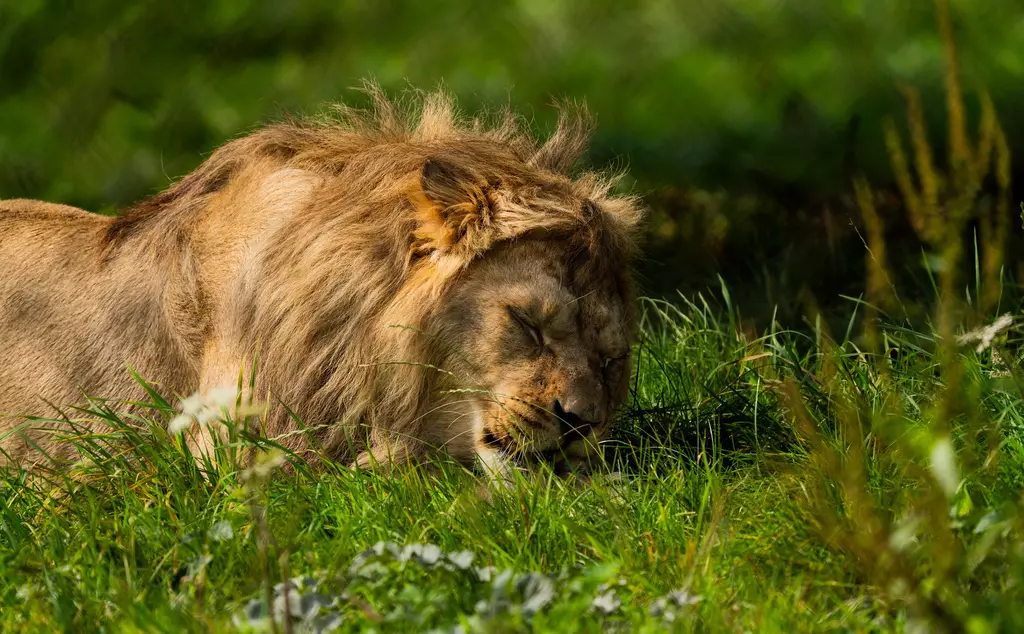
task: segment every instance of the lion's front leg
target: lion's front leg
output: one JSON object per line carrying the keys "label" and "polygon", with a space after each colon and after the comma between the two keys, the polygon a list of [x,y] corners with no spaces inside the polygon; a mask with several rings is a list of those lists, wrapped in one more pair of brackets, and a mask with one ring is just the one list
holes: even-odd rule
{"label": "lion's front leg", "polygon": [[413,457],[413,452],[411,447],[407,442],[382,442],[376,443],[370,448],[361,452],[349,467],[357,469],[365,469],[382,468],[386,470],[390,470],[397,466],[409,463]]}
{"label": "lion's front leg", "polygon": [[235,396],[228,402],[217,404],[220,414],[211,420],[202,421],[197,425],[192,425],[186,434],[186,444],[192,454],[201,465],[206,461],[215,462],[215,448],[228,442],[229,438],[228,425],[237,424],[242,411],[250,409],[254,398],[248,377],[252,376],[252,365],[247,354],[236,348],[213,341],[207,347],[202,366],[198,392],[201,398],[207,399],[213,394],[229,392]]}
{"label": "lion's front leg", "polygon": [[515,465],[497,449],[481,444],[478,448],[476,453],[477,463],[483,472],[488,484],[498,489],[505,489],[511,487],[514,477]]}

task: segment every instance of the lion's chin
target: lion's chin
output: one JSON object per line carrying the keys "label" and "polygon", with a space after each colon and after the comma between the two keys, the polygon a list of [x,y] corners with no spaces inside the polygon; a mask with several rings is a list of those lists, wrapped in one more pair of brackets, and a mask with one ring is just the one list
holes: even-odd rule
{"label": "lion's chin", "polygon": [[[557,475],[587,475],[596,471],[603,462],[598,438],[593,431],[583,437],[578,437],[564,445],[561,438],[552,437],[543,443],[537,437],[524,442],[530,431],[515,428],[511,421],[501,421],[501,426],[494,425],[495,421],[485,407],[478,404],[475,409],[474,422],[477,430],[477,442],[475,450],[475,461],[479,469],[490,481],[505,484],[511,483],[514,471],[526,471],[549,465]],[[489,429],[500,429],[497,434]]]}

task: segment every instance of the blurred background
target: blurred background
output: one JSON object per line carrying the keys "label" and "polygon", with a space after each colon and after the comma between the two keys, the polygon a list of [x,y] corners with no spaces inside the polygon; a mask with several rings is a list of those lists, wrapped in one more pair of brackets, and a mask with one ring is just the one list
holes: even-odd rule
{"label": "blurred background", "polygon": [[[586,99],[599,124],[589,160],[598,166],[629,167],[628,188],[644,196],[652,212],[641,270],[643,290],[651,295],[720,291],[720,275],[753,327],[765,327],[777,307],[780,319],[801,319],[808,296],[840,319],[864,288],[864,245],[851,177],[865,173],[876,188],[894,263],[925,289],[924,252],[900,211],[881,128],[887,115],[905,129],[901,81],[920,89],[936,149],[944,149],[943,51],[930,0],[594,0],[399,1],[395,0],[159,0],[0,0],[0,198],[31,197],[112,213],[162,189],[192,169],[220,143],[285,114],[316,113],[333,101],[361,102],[357,87],[363,78],[375,78],[390,92],[447,85],[467,111],[510,103],[544,132],[554,125],[554,98]],[[977,118],[979,89],[991,92],[1011,148],[1024,148],[1024,117],[1015,117],[1015,104],[1024,103],[1024,15],[1019,0],[951,0],[952,16],[969,116]],[[1010,249],[1008,265],[1012,274],[1020,258]]]}

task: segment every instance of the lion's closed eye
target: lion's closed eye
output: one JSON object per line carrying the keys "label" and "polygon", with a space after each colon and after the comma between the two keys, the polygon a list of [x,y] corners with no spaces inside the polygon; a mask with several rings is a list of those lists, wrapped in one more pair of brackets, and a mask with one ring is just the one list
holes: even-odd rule
{"label": "lion's closed eye", "polygon": [[542,349],[545,343],[544,335],[541,329],[521,309],[511,306],[506,306],[506,310],[510,317],[512,322],[529,338],[538,349]]}

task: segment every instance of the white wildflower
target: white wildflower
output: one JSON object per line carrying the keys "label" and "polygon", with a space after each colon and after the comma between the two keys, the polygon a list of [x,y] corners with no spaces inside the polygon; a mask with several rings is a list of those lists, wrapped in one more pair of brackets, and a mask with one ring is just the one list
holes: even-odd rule
{"label": "white wildflower", "polygon": [[522,594],[524,600],[521,606],[523,613],[527,615],[534,615],[554,600],[555,588],[553,583],[546,575],[531,572],[520,576],[516,582],[516,586]]}
{"label": "white wildflower", "polygon": [[301,600],[301,595],[296,589],[289,587],[286,592],[283,592],[275,598],[273,608],[274,616],[276,620],[282,621],[286,614],[293,616],[297,616],[300,610]]}
{"label": "white wildflower", "polygon": [[976,351],[979,354],[990,347],[994,339],[999,333],[1013,325],[1014,321],[1013,316],[1008,313],[999,317],[991,324],[966,333],[957,338],[957,343],[961,345],[977,342]]}
{"label": "white wildflower", "polygon": [[233,530],[229,521],[225,520],[220,520],[210,528],[207,534],[210,539],[216,542],[226,541],[233,538]]}
{"label": "white wildflower", "polygon": [[190,426],[194,419],[191,415],[183,414],[179,414],[172,419],[168,425],[167,432],[172,435],[178,435]]}
{"label": "white wildflower", "polygon": [[892,549],[896,551],[904,551],[917,541],[917,534],[920,523],[920,518],[911,514],[899,521],[894,528],[889,537],[889,544]]}
{"label": "white wildflower", "polygon": [[207,426],[209,423],[219,421],[223,415],[221,411],[212,407],[205,408],[195,415],[195,420],[202,426]]}
{"label": "white wildflower", "polygon": [[267,452],[258,454],[252,466],[244,470],[241,475],[243,481],[257,480],[257,481],[265,479],[272,472],[277,468],[287,462],[285,456],[279,449],[273,449]]}
{"label": "white wildflower", "polygon": [[205,397],[205,402],[207,406],[216,407],[220,409],[229,408],[235,404],[238,394],[238,390],[234,387],[214,387],[209,390]]}
{"label": "white wildflower", "polygon": [[597,595],[593,600],[591,604],[592,609],[607,614],[611,614],[619,610],[622,604],[621,600],[617,595],[614,589]]}
{"label": "white wildflower", "polygon": [[933,476],[948,498],[954,497],[959,487],[960,478],[953,446],[948,437],[943,437],[936,440],[932,447],[930,458],[930,466]]}
{"label": "white wildflower", "polygon": [[1011,376],[1011,373],[1005,360],[997,349],[993,348],[991,352],[991,362],[993,368],[990,375],[993,378],[1006,378]]}
{"label": "white wildflower", "polygon": [[203,395],[198,391],[181,400],[180,407],[182,414],[194,417],[204,409],[205,405],[205,401]]}
{"label": "white wildflower", "polygon": [[650,607],[649,612],[652,616],[659,617],[668,622],[672,622],[681,617],[685,616],[684,611],[689,610],[690,606],[695,606],[704,598],[700,595],[691,594],[687,588],[683,588],[669,593],[666,595],[655,600]]}
{"label": "white wildflower", "polygon": [[449,561],[458,569],[467,570],[470,568],[475,555],[472,551],[465,550],[463,551],[454,552],[447,555]]}
{"label": "white wildflower", "polygon": [[675,591],[671,592],[666,596],[680,606],[695,605],[699,603],[703,598],[701,595],[695,595],[691,594],[685,589]]}
{"label": "white wildflower", "polygon": [[189,427],[194,421],[203,426],[222,419],[236,402],[238,391],[233,387],[217,387],[209,390],[204,394],[196,392],[180,401],[180,414],[173,418],[168,425],[168,433],[172,435],[179,434]]}

